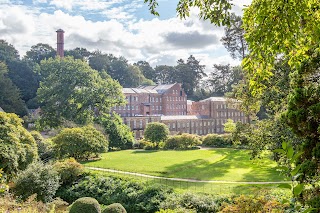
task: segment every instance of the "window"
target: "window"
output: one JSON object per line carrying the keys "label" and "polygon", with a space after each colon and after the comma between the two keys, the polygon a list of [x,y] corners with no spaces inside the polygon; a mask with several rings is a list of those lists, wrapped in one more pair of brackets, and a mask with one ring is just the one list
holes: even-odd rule
{"label": "window", "polygon": [[180,128],[180,123],[178,121],[177,126],[177,128]]}
{"label": "window", "polygon": [[158,110],[158,106],[156,106],[156,110]]}
{"label": "window", "polygon": [[133,123],[133,128],[136,128],[136,120],[134,120]]}
{"label": "window", "polygon": [[140,128],[142,128],[142,124],[143,124],[142,120],[140,120]]}
{"label": "window", "polygon": [[175,123],[174,124],[173,122],[172,127],[175,128]]}
{"label": "window", "polygon": [[160,110],[162,110],[162,106],[159,106]]}
{"label": "window", "polygon": [[206,126],[206,121],[204,121],[204,126]]}
{"label": "window", "polygon": [[186,123],[187,127],[189,127],[189,122]]}
{"label": "window", "polygon": [[158,102],[158,98],[156,98],[156,102]]}

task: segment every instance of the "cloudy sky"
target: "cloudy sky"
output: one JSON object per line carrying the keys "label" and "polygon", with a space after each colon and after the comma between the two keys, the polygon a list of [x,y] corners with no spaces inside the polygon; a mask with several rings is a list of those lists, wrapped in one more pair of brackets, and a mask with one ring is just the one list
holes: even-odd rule
{"label": "cloudy sky", "polygon": [[[72,49],[80,46],[91,51],[99,49],[103,52],[125,57],[132,63],[142,60],[146,60],[153,66],[164,64],[169,65],[175,65],[178,58],[187,59],[189,55],[193,55],[207,66],[207,73],[211,69],[213,64],[217,63],[237,65],[239,61],[233,61],[219,40],[224,34],[223,28],[214,27],[208,21],[199,21],[196,8],[192,10],[190,18],[181,21],[176,15],[175,8],[178,0],[158,0],[160,17],[156,17],[150,14],[147,7],[142,0],[23,0],[0,0],[0,38],[14,45],[22,57],[33,45],[40,43],[47,43],[56,49],[56,30],[60,28],[65,31],[65,49]],[[234,0],[234,11],[240,15],[244,6],[249,4],[251,0]]]}

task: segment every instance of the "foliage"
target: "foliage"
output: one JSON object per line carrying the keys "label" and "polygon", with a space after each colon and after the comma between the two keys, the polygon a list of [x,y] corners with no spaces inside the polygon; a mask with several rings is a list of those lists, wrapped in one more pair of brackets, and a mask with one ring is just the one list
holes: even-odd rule
{"label": "foliage", "polygon": [[197,136],[198,135],[189,134],[185,133],[181,135],[177,135],[169,137],[165,142],[164,147],[164,149],[190,149],[196,146],[201,144],[201,142]]}
{"label": "foliage", "polygon": [[54,157],[53,148],[53,147],[52,143],[50,139],[44,139],[40,133],[36,131],[31,131],[30,133],[33,137],[35,140],[37,144],[38,155],[41,160],[45,161],[49,159]]}
{"label": "foliage", "polygon": [[168,138],[169,132],[169,130],[166,124],[155,122],[151,122],[153,123],[148,123],[145,129],[144,134],[145,139],[151,142],[160,143],[158,142],[164,141]]}
{"label": "foliage", "polygon": [[225,27],[224,32],[225,30],[225,36],[223,36],[221,40],[223,44],[232,57],[232,58],[237,59],[235,58],[243,59],[246,57],[248,49],[246,41],[244,37],[245,32],[244,31],[243,26],[242,28],[243,22],[241,16],[237,16],[233,12],[230,17],[232,21],[230,26]]}
{"label": "foliage", "polygon": [[89,59],[89,65],[94,69],[99,71],[100,73],[106,71],[111,77],[119,82],[121,86],[126,87],[136,87],[144,84],[149,85],[154,83],[150,80],[146,79],[139,67],[134,65],[130,65],[127,60],[123,57],[118,58],[111,54],[102,54],[101,52],[95,51]]}
{"label": "foliage", "polygon": [[10,178],[16,174],[20,170],[26,169],[27,165],[31,163],[38,158],[37,151],[37,145],[34,139],[30,133],[22,126],[22,121],[17,115],[8,113],[0,112],[0,168],[3,168],[4,173]]}
{"label": "foliage", "polygon": [[38,43],[38,44],[32,46],[30,50],[26,52],[25,59],[28,60],[32,61],[38,64],[40,64],[41,61],[46,59],[53,58],[56,56],[56,52],[54,48],[47,44],[42,43]]}
{"label": "foliage", "polygon": [[227,122],[224,124],[223,124],[225,132],[230,133],[232,133],[236,131],[236,123],[233,123],[235,122],[231,119],[227,119]]}
{"label": "foliage", "polygon": [[93,121],[94,117],[103,113],[108,113],[111,107],[118,105],[124,102],[123,96],[120,85],[109,77],[107,75],[101,78],[98,72],[90,68],[86,62],[79,60],[75,60],[69,56],[64,58],[60,58],[50,59],[42,61],[40,66],[41,70],[42,81],[40,83],[40,87],[37,92],[40,103],[43,104],[42,109],[42,116],[41,120],[43,126],[47,126],[56,127],[61,125],[66,120],[72,121],[78,124],[87,124]]}
{"label": "foliage", "polygon": [[108,151],[108,142],[104,135],[93,127],[91,126],[84,126],[86,127],[70,128],[66,128],[62,130],[59,134],[52,139],[53,143],[55,144],[54,148],[58,157],[61,158],[68,157],[72,157],[78,160],[81,159],[87,159],[93,155],[97,156],[100,153]]}
{"label": "foliage", "polygon": [[164,201],[167,195],[168,194],[173,193],[169,190],[165,190],[163,187],[150,185],[149,187],[144,183],[136,182],[130,179],[126,179],[117,177],[109,177],[101,176],[95,175],[97,176],[88,176],[77,183],[73,185],[68,188],[61,188],[58,194],[60,197],[69,202],[71,202],[81,197],[85,196],[92,197],[98,200],[100,204],[108,205],[114,203],[121,203],[125,208],[131,212],[154,212],[158,210],[161,202]]}
{"label": "foliage", "polygon": [[[212,197],[214,196],[200,194],[202,195],[190,193],[188,192],[189,193],[179,194],[171,194],[165,201],[161,203],[160,207],[163,209],[170,210],[183,209],[187,210],[184,212],[196,212],[201,213],[214,212],[218,212],[220,206],[220,202],[219,199]],[[180,212],[178,211],[171,211],[174,212]]]}
{"label": "foliage", "polygon": [[4,196],[0,196],[0,204],[1,202],[0,208],[0,212],[21,213],[42,213],[46,212],[55,213],[65,213],[67,212],[62,209],[58,210],[58,205],[55,205],[55,200],[50,203],[44,203],[40,201],[36,201],[36,195],[33,195],[29,197],[26,201],[20,202],[22,201],[18,201],[10,194],[8,194]]}
{"label": "foliage", "polygon": [[[190,13],[190,9],[193,7],[198,7],[200,10],[200,15],[199,13],[200,18],[204,19],[205,20],[210,20],[210,22],[215,24],[219,26],[222,25],[229,25],[231,21],[229,9],[230,10],[232,6],[232,3],[228,1],[220,0],[205,0],[201,1],[197,0],[179,0],[176,10],[177,10],[178,16],[180,16],[180,18],[186,18]],[[144,0],[145,3],[148,3],[149,9],[151,13],[155,15],[159,15],[156,9],[158,5],[158,1],[156,0]]]}
{"label": "foliage", "polygon": [[101,212],[104,213],[127,213],[126,209],[119,203],[114,203],[109,205]]}
{"label": "foliage", "polygon": [[124,124],[120,116],[115,113],[111,115],[105,114],[100,117],[98,121],[103,127],[104,131],[108,136],[109,142],[109,149],[119,148],[120,149],[125,149],[132,148],[132,147],[134,140],[133,134],[128,126]]}
{"label": "foliage", "polygon": [[0,196],[7,192],[9,190],[9,186],[6,184],[6,180],[4,176],[3,175],[3,171],[4,170],[0,169]]}
{"label": "foliage", "polygon": [[15,195],[20,197],[22,200],[26,200],[31,195],[36,194],[36,200],[44,202],[50,202],[53,198],[56,192],[59,187],[59,177],[58,173],[54,170],[52,165],[45,165],[40,162],[36,162],[29,165],[26,170],[19,173],[15,181],[14,192]]}
{"label": "foliage", "polygon": [[81,48],[77,47],[77,48],[70,50],[65,50],[65,51],[64,55],[67,56],[71,56],[75,59],[88,60],[88,58],[93,54],[85,48]]}
{"label": "foliage", "polygon": [[70,208],[69,212],[72,213],[80,213],[78,212],[85,213],[101,213],[101,211],[100,206],[97,200],[93,198],[89,197],[84,197],[77,199],[70,207]]}
{"label": "foliage", "polygon": [[84,167],[73,158],[69,158],[62,161],[58,161],[53,164],[54,169],[57,171],[60,177],[60,181],[62,185],[65,185],[73,183],[73,182],[78,180],[84,173]]}
{"label": "foliage", "polygon": [[285,211],[288,207],[289,206],[285,204],[281,204],[279,201],[262,196],[257,197],[241,195],[240,197],[235,198],[233,202],[230,204],[223,203],[225,204],[222,208],[221,213],[231,213],[235,212],[242,213],[254,213],[259,212],[263,213],[276,212],[280,213],[281,212],[285,212]]}
{"label": "foliage", "polygon": [[18,88],[14,85],[10,78],[7,76],[8,72],[7,66],[2,62],[0,60],[0,105],[3,110],[7,112],[12,112],[22,116],[27,114],[27,110],[24,102],[21,98],[20,92]]}
{"label": "foliage", "polygon": [[202,144],[203,146],[216,147],[231,147],[232,145],[232,140],[231,142],[230,137],[231,136],[227,135],[209,134],[205,136],[204,136],[202,140]]}
{"label": "foliage", "polygon": [[156,73],[155,71],[150,65],[147,61],[137,61],[139,62],[133,64],[136,66],[138,66],[141,71],[146,78],[151,80],[155,82],[156,82]]}
{"label": "foliage", "polygon": [[32,62],[24,60],[13,60],[15,61],[11,61],[7,62],[8,68],[8,76],[16,86],[17,86],[21,93],[21,98],[27,103],[28,107],[33,109],[38,107],[37,106],[37,105],[32,102],[35,102],[36,94],[39,84],[40,77],[39,77],[38,73],[34,72],[38,69],[38,65]]}

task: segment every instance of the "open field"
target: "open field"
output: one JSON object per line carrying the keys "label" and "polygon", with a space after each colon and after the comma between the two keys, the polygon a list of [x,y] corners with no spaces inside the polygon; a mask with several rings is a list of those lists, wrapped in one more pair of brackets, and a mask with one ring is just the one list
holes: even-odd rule
{"label": "open field", "polygon": [[276,163],[266,158],[254,160],[250,160],[249,151],[223,148],[224,149],[200,150],[176,151],[156,151],[134,150],[128,150],[116,152],[111,152],[103,154],[101,160],[82,163],[86,166],[105,168],[139,173],[165,177],[181,178],[201,180],[239,181],[238,182],[248,181],[258,182],[282,181],[286,179],[275,169]]}

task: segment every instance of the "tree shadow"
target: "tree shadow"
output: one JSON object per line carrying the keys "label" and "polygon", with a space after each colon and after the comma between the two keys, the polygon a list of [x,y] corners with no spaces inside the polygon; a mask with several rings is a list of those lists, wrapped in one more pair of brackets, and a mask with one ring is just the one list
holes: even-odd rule
{"label": "tree shadow", "polygon": [[166,168],[163,174],[167,177],[185,178],[199,180],[211,180],[234,181],[253,182],[266,181],[279,181],[283,180],[283,178],[276,169],[264,164],[267,161],[250,160],[250,155],[246,152],[239,152],[239,150],[225,149],[227,150],[219,150],[219,154],[222,155],[219,160],[215,161],[211,158],[203,159],[198,159],[190,161],[172,165]]}

